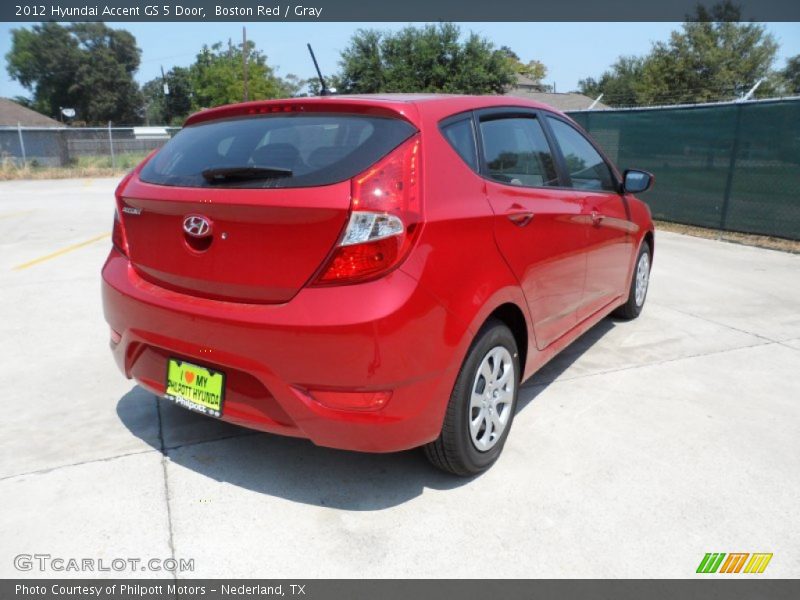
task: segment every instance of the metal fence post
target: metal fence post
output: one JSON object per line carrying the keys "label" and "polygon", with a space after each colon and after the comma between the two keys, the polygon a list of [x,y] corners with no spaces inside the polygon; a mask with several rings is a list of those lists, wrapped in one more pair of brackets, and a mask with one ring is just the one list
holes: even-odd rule
{"label": "metal fence post", "polygon": [[729,163],[728,172],[725,185],[721,210],[719,230],[720,234],[726,230],[726,225],[730,202],[734,174],[736,166],[736,161],[738,156],[740,143],[741,127],[742,111],[744,107],[742,103],[736,104],[736,112],[733,143]]}
{"label": "metal fence post", "polygon": [[59,166],[69,166],[70,162],[69,147],[69,142],[67,138],[67,132],[65,129],[61,129],[56,133],[59,150]]}
{"label": "metal fence post", "polygon": [[108,134],[110,150],[112,166],[112,168],[116,168],[115,156],[114,152],[113,141],[112,128],[111,130],[112,123],[110,120],[108,123]]}
{"label": "metal fence post", "polygon": [[23,164],[24,167],[27,164],[26,153],[22,131],[21,124],[22,123],[18,122],[18,133],[19,141],[21,149]]}

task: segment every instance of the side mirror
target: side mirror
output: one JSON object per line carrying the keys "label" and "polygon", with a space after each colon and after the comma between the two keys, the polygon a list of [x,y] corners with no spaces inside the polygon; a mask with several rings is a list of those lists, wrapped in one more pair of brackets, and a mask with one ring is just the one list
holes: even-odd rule
{"label": "side mirror", "polygon": [[652,185],[654,181],[654,176],[648,172],[639,170],[629,169],[623,173],[623,189],[625,193],[630,193],[635,194],[647,191]]}

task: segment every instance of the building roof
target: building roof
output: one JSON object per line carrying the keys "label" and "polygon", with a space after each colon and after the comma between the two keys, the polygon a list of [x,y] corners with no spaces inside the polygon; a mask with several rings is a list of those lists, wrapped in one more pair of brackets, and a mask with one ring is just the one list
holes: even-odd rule
{"label": "building roof", "polygon": [[[568,111],[588,109],[590,105],[594,102],[594,99],[576,92],[562,93],[540,92],[517,88],[512,88],[505,94],[507,95],[530,100],[536,102],[546,104],[561,111]],[[610,108],[601,102],[599,102],[593,107],[597,110]]]}
{"label": "building roof", "polygon": [[516,75],[516,87],[537,87],[541,85],[540,83],[522,74],[518,73]]}
{"label": "building roof", "polygon": [[23,126],[46,127],[63,127],[63,124],[56,120],[21,105],[7,98],[0,98],[0,126],[16,126],[19,124]]}

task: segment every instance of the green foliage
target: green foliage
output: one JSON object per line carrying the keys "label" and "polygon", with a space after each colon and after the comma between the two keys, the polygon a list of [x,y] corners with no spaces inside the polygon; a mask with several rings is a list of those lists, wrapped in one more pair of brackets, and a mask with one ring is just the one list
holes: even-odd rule
{"label": "green foliage", "polygon": [[[189,69],[193,93],[193,109],[207,108],[230,103],[241,102],[244,98],[244,76],[242,46],[230,44],[225,48],[220,42],[209,47],[204,45],[195,62]],[[248,65],[248,100],[255,100],[286,97],[290,92],[289,87],[275,75],[273,70],[267,63],[267,57],[256,49],[253,41],[247,41]]]}
{"label": "green foliage", "polygon": [[551,87],[546,85],[541,81],[547,76],[547,68],[542,62],[535,60],[531,60],[524,64],[519,56],[509,46],[502,46],[499,51],[504,54],[513,72],[524,76],[535,82],[539,91],[548,91]]}
{"label": "green foliage", "polygon": [[622,57],[597,80],[589,78],[578,83],[582,92],[594,96],[604,92],[603,102],[613,106],[621,106],[704,102],[735,99],[745,93],[761,78],[766,78],[755,94],[762,97],[776,94],[776,79],[771,69],[777,50],[777,43],[762,24],[741,22],[740,9],[727,0],[708,10],[699,5],[693,16],[683,24],[681,31],[673,31],[668,42],[656,42],[646,57]]}
{"label": "green foliage", "polygon": [[609,105],[630,106],[638,104],[638,99],[641,92],[643,74],[645,59],[633,56],[621,57],[612,65],[610,70],[602,74],[599,80],[589,78],[579,81],[579,87],[582,93],[592,98],[596,98],[603,94],[602,102]]}
{"label": "green foliage", "polygon": [[784,81],[786,91],[790,94],[800,94],[800,55],[797,55],[788,59],[786,67],[781,71],[781,75]]}
{"label": "green foliage", "polygon": [[[341,54],[341,73],[331,78],[329,85],[342,93],[420,92],[462,93],[475,94],[501,93],[515,81],[514,72],[506,55],[486,39],[471,32],[462,42],[460,27],[450,23],[418,27],[407,27],[395,33],[360,29],[353,35],[348,46]],[[311,89],[316,91],[317,87],[312,81]]]}
{"label": "green foliage", "polygon": [[[192,111],[192,85],[189,68],[174,67],[166,72],[164,78],[158,77],[146,83],[142,88],[145,104],[145,108],[148,122],[154,124],[180,124]],[[164,87],[166,83],[169,92],[165,94]]]}
{"label": "green foliage", "polygon": [[301,79],[295,75],[290,73],[281,78],[279,76],[279,84],[282,89],[281,97],[293,97],[298,95],[303,87],[307,84],[306,80]]}
{"label": "green foliage", "polygon": [[[112,29],[101,23],[74,23],[66,26],[48,22],[12,31],[12,48],[6,56],[9,75],[33,92],[33,100],[20,99],[22,103],[38,111],[58,119],[61,107],[75,108],[75,123],[106,124],[109,120],[119,125],[140,123],[144,115],[150,123],[180,124],[187,115],[195,110],[244,100],[244,84],[242,46],[229,44],[225,48],[221,43],[203,47],[194,64],[187,68],[177,67],[146,83],[140,91],[133,77],[139,65],[141,52],[133,36],[128,31]],[[254,42],[248,42],[248,98],[253,100],[291,96],[297,94],[305,82],[290,74],[283,78],[277,77],[263,53],[256,50]],[[165,80],[170,94],[163,93]]]}
{"label": "green foliage", "polygon": [[33,93],[32,108],[58,119],[61,106],[76,109],[77,120],[95,124],[105,124],[108,120],[121,124],[133,124],[140,121],[141,97],[133,76],[139,65],[141,51],[136,45],[135,39],[128,31],[112,29],[101,23],[75,23],[64,26],[49,21],[30,28],[12,29],[12,47],[6,56],[9,75]]}
{"label": "green foliage", "polygon": [[[241,45],[235,46],[229,42],[227,47],[220,43],[203,47],[195,62],[187,68],[175,67],[169,70],[163,79],[158,76],[143,86],[148,119],[151,123],[180,125],[189,114],[197,110],[230,103],[241,102],[244,98],[244,69]],[[276,76],[273,69],[268,65],[266,56],[255,48],[255,43],[248,41],[248,97],[250,101],[295,96],[306,82],[291,74],[283,78]],[[168,85],[169,94],[164,93],[164,82]]]}
{"label": "green foliage", "polygon": [[33,102],[31,99],[24,96],[15,96],[12,100],[16,103],[24,107],[36,110]]}

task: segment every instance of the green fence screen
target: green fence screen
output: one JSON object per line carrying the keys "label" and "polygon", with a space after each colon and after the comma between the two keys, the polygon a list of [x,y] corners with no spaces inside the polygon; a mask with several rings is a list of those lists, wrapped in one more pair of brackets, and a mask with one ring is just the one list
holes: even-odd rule
{"label": "green fence screen", "polygon": [[652,172],[657,179],[654,188],[641,196],[651,207],[654,218],[686,224],[800,240],[800,99],[717,105],[648,109],[588,111],[576,112],[569,114],[588,131],[620,168],[640,168]]}

